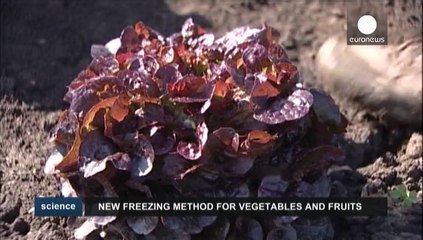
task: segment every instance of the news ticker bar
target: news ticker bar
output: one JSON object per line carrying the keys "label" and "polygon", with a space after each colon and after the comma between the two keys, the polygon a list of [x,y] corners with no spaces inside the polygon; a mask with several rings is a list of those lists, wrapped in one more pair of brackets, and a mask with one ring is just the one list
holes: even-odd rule
{"label": "news ticker bar", "polygon": [[162,199],[110,198],[35,198],[34,202],[35,216],[207,216],[223,214],[228,215],[269,216],[306,216],[310,217],[317,216],[387,216],[387,198],[286,198],[282,199],[278,198],[212,198],[190,199]]}

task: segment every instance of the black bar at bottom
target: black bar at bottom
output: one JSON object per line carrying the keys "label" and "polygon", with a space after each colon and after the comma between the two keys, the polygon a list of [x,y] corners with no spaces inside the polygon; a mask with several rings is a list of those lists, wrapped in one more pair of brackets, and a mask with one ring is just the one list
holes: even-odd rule
{"label": "black bar at bottom", "polygon": [[387,216],[387,198],[381,198],[287,198],[283,199],[277,198],[212,198],[190,199],[161,199],[121,198],[85,198],[84,201],[84,216],[208,216],[221,214],[226,215],[265,216],[304,216],[308,217],[319,216]]}

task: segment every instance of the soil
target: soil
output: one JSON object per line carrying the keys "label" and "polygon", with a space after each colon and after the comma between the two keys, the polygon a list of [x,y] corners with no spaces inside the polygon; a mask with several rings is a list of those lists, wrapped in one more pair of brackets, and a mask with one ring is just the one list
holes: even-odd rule
{"label": "soil", "polygon": [[[166,34],[177,31],[187,17],[220,34],[235,27],[244,25],[259,26],[265,22],[281,31],[280,42],[285,46],[291,59],[299,66],[306,84],[313,85],[317,82],[314,73],[314,56],[324,40],[333,35],[345,34],[347,4],[367,7],[388,14],[389,43],[399,43],[411,37],[421,36],[422,16],[422,1],[361,1],[354,3],[347,1],[315,0],[311,1],[243,0],[214,1],[196,0],[114,1],[110,0],[94,1],[49,0],[41,1],[7,0],[1,2],[1,24],[0,129],[0,239],[73,239],[73,226],[68,218],[37,218],[33,216],[33,197],[38,196],[59,196],[58,180],[43,173],[43,166],[51,147],[46,143],[48,132],[55,122],[60,112],[66,107],[62,99],[67,85],[90,60],[90,44],[104,43],[118,36],[123,27],[140,20]],[[334,194],[345,196],[376,195],[385,193],[397,184],[405,184],[409,190],[418,192],[420,200],[422,193],[422,131],[405,127],[397,128],[382,125],[359,107],[340,102],[342,111],[350,121],[343,145],[347,152],[346,165],[333,168],[329,171],[334,183]],[[333,239],[422,239],[422,210],[421,201],[411,207],[405,207],[400,203],[390,200],[388,217],[357,217],[333,219],[333,235]],[[305,239],[301,232],[297,229],[298,239]]]}

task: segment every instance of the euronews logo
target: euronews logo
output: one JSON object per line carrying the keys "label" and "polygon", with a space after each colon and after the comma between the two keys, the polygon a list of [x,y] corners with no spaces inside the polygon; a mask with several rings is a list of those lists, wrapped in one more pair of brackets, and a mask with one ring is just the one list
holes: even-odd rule
{"label": "euronews logo", "polygon": [[352,45],[387,45],[387,24],[385,16],[380,14],[360,13],[360,11],[356,12],[351,11],[347,17],[347,44]]}
{"label": "euronews logo", "polygon": [[364,15],[360,17],[357,23],[358,30],[363,34],[368,35],[374,33],[377,27],[377,22],[375,18],[373,16],[369,15]]}

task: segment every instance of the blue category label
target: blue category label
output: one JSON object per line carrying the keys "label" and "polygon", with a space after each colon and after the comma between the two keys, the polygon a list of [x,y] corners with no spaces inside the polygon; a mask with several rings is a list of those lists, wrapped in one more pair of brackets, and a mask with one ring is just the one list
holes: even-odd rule
{"label": "blue category label", "polygon": [[38,197],[34,199],[35,216],[82,216],[83,211],[82,204],[82,200],[79,198],[60,198],[46,197],[44,198]]}

